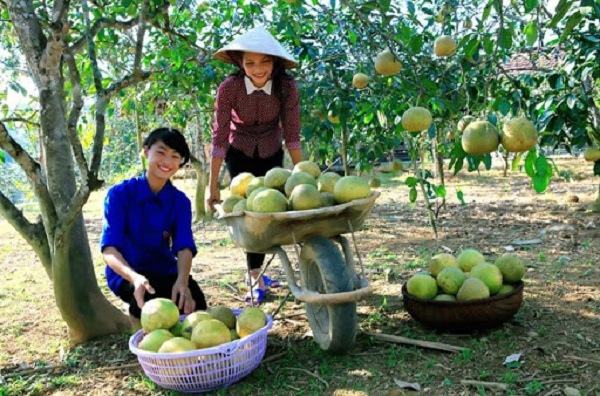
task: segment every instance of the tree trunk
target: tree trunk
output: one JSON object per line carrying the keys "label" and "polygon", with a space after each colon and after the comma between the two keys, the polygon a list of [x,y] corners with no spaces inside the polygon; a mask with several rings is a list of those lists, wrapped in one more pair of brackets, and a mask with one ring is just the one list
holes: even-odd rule
{"label": "tree trunk", "polygon": [[598,192],[596,200],[592,203],[591,208],[592,212],[596,213],[600,213],[600,183],[598,186]]}
{"label": "tree trunk", "polygon": [[[80,214],[64,241],[64,245],[53,246],[53,240],[51,242],[54,291],[57,305],[63,318],[69,327],[69,333],[72,341],[78,343],[95,337],[127,330],[130,326],[126,316],[109,303],[99,288],[94,271],[92,258],[82,215]],[[62,214],[68,210],[68,204],[75,193],[76,187],[72,153],[67,136],[65,115],[61,95],[56,91],[45,90],[40,92],[40,104],[42,109],[40,119],[46,151],[46,170],[49,191],[56,206],[57,213]]]}
{"label": "tree trunk", "polygon": [[198,222],[202,220],[206,215],[205,200],[205,193],[208,180],[208,175],[206,171],[205,171],[201,162],[192,160],[191,163],[196,173],[196,186],[194,206],[195,206],[195,217],[194,222]]}
{"label": "tree trunk", "polygon": [[347,140],[348,142],[347,131],[345,124],[342,128],[341,132],[342,136],[341,143],[341,158],[345,176],[346,176],[350,175],[349,164],[348,166],[347,149]]}

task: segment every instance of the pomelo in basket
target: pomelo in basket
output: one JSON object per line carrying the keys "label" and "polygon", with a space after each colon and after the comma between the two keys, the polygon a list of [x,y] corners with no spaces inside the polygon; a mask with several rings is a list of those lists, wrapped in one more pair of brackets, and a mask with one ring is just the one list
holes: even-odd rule
{"label": "pomelo in basket", "polygon": [[513,286],[509,284],[503,284],[499,291],[498,290],[497,295],[503,295],[508,294],[514,291],[514,286]]}
{"label": "pomelo in basket", "polygon": [[457,267],[448,267],[440,271],[436,279],[437,283],[439,287],[444,293],[454,295],[457,293],[464,282],[466,278],[463,272]]}
{"label": "pomelo in basket", "polygon": [[485,283],[489,290],[492,295],[499,291],[503,283],[503,277],[501,272],[499,268],[493,264],[487,263],[481,263],[472,268],[471,272],[471,276],[477,278],[481,280]]}
{"label": "pomelo in basket", "polygon": [[488,298],[490,296],[490,292],[488,288],[484,282],[479,279],[474,277],[471,277],[466,279],[463,283],[456,296],[458,301],[468,301]]}
{"label": "pomelo in basket", "polygon": [[168,329],[176,324],[179,318],[179,311],[176,305],[170,299],[162,298],[155,298],[145,302],[141,310],[141,316],[140,318],[142,327],[146,333],[148,333],[156,329]]}
{"label": "pomelo in basket", "polygon": [[516,283],[520,281],[523,277],[525,273],[525,267],[522,261],[518,256],[510,254],[505,254],[496,259],[494,264],[499,268],[502,274],[505,283]]}
{"label": "pomelo in basket", "polygon": [[437,295],[433,298],[433,301],[441,301],[454,302],[456,301],[456,297],[454,295],[446,294],[442,293]]}
{"label": "pomelo in basket", "polygon": [[437,281],[432,276],[418,273],[414,275],[408,280],[407,285],[407,289],[408,293],[416,297],[427,300],[433,299],[436,295],[438,291]]}
{"label": "pomelo in basket", "polygon": [[193,342],[200,348],[207,348],[217,346],[231,341],[231,333],[229,328],[222,322],[216,319],[211,318],[200,322],[195,326],[192,333],[191,340]]}
{"label": "pomelo in basket", "polygon": [[205,320],[212,319],[212,316],[208,312],[202,311],[195,311],[187,316],[183,321],[182,324],[183,329],[182,330],[181,335],[187,339],[191,339],[192,332],[194,327],[200,322]]}
{"label": "pomelo in basket", "polygon": [[238,317],[236,325],[236,330],[240,338],[243,338],[255,332],[265,326],[267,321],[267,317],[261,309],[256,307],[251,307],[243,310]]}
{"label": "pomelo in basket", "polygon": [[434,255],[431,259],[429,263],[429,272],[435,277],[437,277],[440,271],[447,267],[458,267],[456,259],[452,254],[446,253],[441,253]]}
{"label": "pomelo in basket", "polygon": [[478,264],[485,262],[484,256],[478,251],[474,249],[463,249],[457,258],[457,263],[460,269],[464,272],[470,272],[472,268]]}
{"label": "pomelo in basket", "polygon": [[219,320],[225,324],[229,329],[235,328],[236,317],[232,310],[225,306],[219,305],[217,306],[210,307],[207,311],[213,318]]}
{"label": "pomelo in basket", "polygon": [[164,329],[156,329],[146,334],[139,343],[137,347],[140,349],[153,352],[157,352],[160,348],[163,343],[168,340],[175,336],[169,331]]}

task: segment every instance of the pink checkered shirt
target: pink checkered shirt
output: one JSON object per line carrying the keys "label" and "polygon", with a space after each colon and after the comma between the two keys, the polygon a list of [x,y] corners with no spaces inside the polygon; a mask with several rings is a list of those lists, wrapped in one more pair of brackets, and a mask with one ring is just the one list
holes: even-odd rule
{"label": "pink checkered shirt", "polygon": [[215,104],[212,139],[212,156],[218,158],[224,158],[230,144],[252,158],[257,147],[259,157],[266,158],[276,153],[281,147],[283,138],[288,149],[297,149],[301,148],[300,139],[300,116],[299,97],[295,81],[284,80],[284,84],[288,84],[288,97],[286,105],[282,110],[285,114],[283,124],[280,120],[279,101],[273,93],[269,95],[262,91],[255,91],[247,95],[243,77],[231,76],[223,81],[218,88]]}

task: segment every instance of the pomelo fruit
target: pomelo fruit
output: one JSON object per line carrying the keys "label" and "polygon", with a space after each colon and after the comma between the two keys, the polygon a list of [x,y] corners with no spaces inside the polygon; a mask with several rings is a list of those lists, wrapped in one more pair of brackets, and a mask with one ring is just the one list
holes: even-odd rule
{"label": "pomelo fruit", "polygon": [[424,274],[415,274],[408,280],[407,285],[407,289],[408,293],[418,298],[429,300],[435,297],[438,291],[437,281],[432,276]]}
{"label": "pomelo fruit", "polygon": [[524,265],[522,261],[518,256],[511,254],[504,254],[496,259],[494,264],[498,267],[502,274],[505,283],[516,283],[520,281],[524,275],[526,270]]}
{"label": "pomelo fruit", "polygon": [[322,192],[328,192],[333,193],[334,188],[335,184],[341,177],[340,175],[334,172],[324,172],[318,177],[317,182],[318,190]]}
{"label": "pomelo fruit", "polygon": [[246,196],[247,187],[254,177],[252,173],[246,172],[242,172],[234,177],[231,181],[230,186],[230,190],[232,194],[244,197]]}
{"label": "pomelo fruit", "polygon": [[460,269],[464,272],[470,272],[472,268],[478,264],[485,262],[485,257],[478,251],[474,249],[463,249],[457,258],[457,263]]}
{"label": "pomelo fruit", "polygon": [[368,182],[364,178],[357,176],[351,176],[353,175],[341,177],[335,184],[333,192],[336,202],[341,203],[351,202],[352,200],[365,198],[369,196],[371,192]]}
{"label": "pomelo fruit", "polygon": [[315,162],[306,160],[307,161],[301,161],[296,164],[295,165],[292,171],[292,173],[301,171],[310,174],[312,177],[317,178],[321,175],[321,171],[319,167]]}
{"label": "pomelo fruit", "polygon": [[292,191],[297,185],[302,184],[313,184],[316,188],[317,183],[314,177],[310,174],[306,172],[300,171],[296,171],[298,172],[293,172],[287,180],[284,187],[285,194],[289,197]]}
{"label": "pomelo fruit", "polygon": [[222,206],[225,213],[230,213],[233,211],[233,207],[241,200],[243,199],[243,197],[236,195],[232,194],[223,200]]}
{"label": "pomelo fruit", "polygon": [[198,348],[207,348],[223,344],[231,341],[231,333],[229,328],[222,322],[213,318],[199,322],[194,328],[191,337],[191,341],[195,343]]}
{"label": "pomelo fruit", "polygon": [[315,185],[309,184],[298,184],[292,191],[290,198],[291,205],[293,210],[305,210],[317,208],[321,206],[321,196]]}
{"label": "pomelo fruit", "polygon": [[452,254],[446,253],[440,253],[433,256],[430,260],[428,268],[432,276],[436,277],[441,270],[447,267],[458,267],[456,259]]}
{"label": "pomelo fruit", "polygon": [[247,200],[245,199],[241,199],[234,205],[232,209],[232,213],[241,212],[245,211],[247,208],[246,209],[246,204]]}
{"label": "pomelo fruit", "polygon": [[196,311],[186,316],[182,323],[182,329],[181,336],[190,339],[194,327],[200,322],[205,320],[212,319],[212,316],[205,311]]}
{"label": "pomelo fruit", "polygon": [[500,138],[501,143],[505,150],[509,152],[523,152],[527,151],[536,145],[537,141],[537,131],[533,123],[525,117],[518,117],[512,119],[504,124]]}
{"label": "pomelo fruit", "polygon": [[468,301],[488,298],[490,296],[490,292],[488,288],[484,282],[477,278],[472,277],[466,279],[463,283],[456,296],[458,301]]}
{"label": "pomelo fruit", "polygon": [[233,329],[230,329],[231,340],[233,341],[234,340],[240,339],[239,335],[238,335],[236,330],[234,329],[236,328],[231,328]]}
{"label": "pomelo fruit", "polygon": [[462,285],[466,278],[463,272],[457,267],[446,267],[440,271],[436,279],[437,283],[439,287],[444,293],[454,295],[456,294]]}
{"label": "pomelo fruit", "polygon": [[452,37],[448,36],[440,36],[435,40],[434,45],[434,52],[436,56],[441,57],[446,57],[454,55],[456,53],[457,45],[456,41]]}
{"label": "pomelo fruit", "polygon": [[503,277],[501,272],[499,268],[492,264],[484,262],[477,265],[471,269],[471,276],[477,278],[481,280],[485,283],[489,290],[490,294],[494,294],[499,291],[503,283]]}
{"label": "pomelo fruit", "polygon": [[196,345],[188,339],[183,337],[173,337],[162,344],[158,351],[160,353],[174,353],[191,351],[196,349]]}
{"label": "pomelo fruit", "polygon": [[585,160],[591,162],[595,162],[600,160],[600,149],[589,147],[585,150],[583,155]]}
{"label": "pomelo fruit", "polygon": [[411,107],[404,112],[401,119],[402,126],[409,132],[420,132],[429,128],[432,122],[432,118],[431,114],[428,109],[421,107]]}
{"label": "pomelo fruit", "polygon": [[252,210],[256,212],[270,213],[277,212],[283,212],[287,210],[288,203],[287,199],[279,190],[271,189],[266,189],[258,192],[252,203]]}
{"label": "pomelo fruit", "polygon": [[433,298],[433,301],[441,301],[454,302],[456,301],[456,297],[454,295],[446,294],[442,293],[437,295]]}
{"label": "pomelo fruit", "polygon": [[514,286],[513,286],[509,284],[503,284],[499,291],[498,290],[497,295],[503,295],[508,294],[514,291]]}
{"label": "pomelo fruit", "polygon": [[156,329],[169,329],[177,323],[179,319],[179,311],[177,306],[170,299],[162,298],[155,298],[145,302],[141,310],[141,315],[140,319],[142,327],[146,333],[148,333]]}
{"label": "pomelo fruit", "polygon": [[240,314],[237,319],[236,326],[236,331],[241,339],[251,334],[264,327],[267,322],[267,318],[263,311],[259,308],[255,307],[251,307],[243,310]]}
{"label": "pomelo fruit", "polygon": [[496,127],[488,121],[473,121],[464,130],[461,140],[462,148],[466,153],[474,155],[481,155],[493,152],[498,148],[499,142],[499,136]]}
{"label": "pomelo fruit", "polygon": [[386,49],[379,53],[374,60],[374,64],[376,72],[384,76],[389,76],[397,74],[401,71],[402,65],[399,60],[397,60],[388,47]]}
{"label": "pomelo fruit", "polygon": [[330,123],[334,124],[338,124],[340,123],[340,119],[339,116],[334,113],[333,110],[329,110],[327,117]]}
{"label": "pomelo fruit", "polygon": [[268,188],[273,188],[278,190],[283,191],[285,183],[292,172],[290,170],[278,167],[271,169],[267,171],[264,177],[264,186]]}
{"label": "pomelo fruit", "polygon": [[320,193],[321,203],[321,207],[334,206],[336,203],[333,193],[327,192],[322,192]]}
{"label": "pomelo fruit", "polygon": [[178,337],[182,336],[183,327],[183,323],[182,322],[178,320],[178,322],[168,330],[174,335],[172,336]]}
{"label": "pomelo fruit", "polygon": [[267,190],[267,187],[258,187],[250,193],[246,199],[246,210],[253,211],[253,203],[255,198],[258,193],[262,191]]}
{"label": "pomelo fruit", "polygon": [[229,329],[235,328],[236,317],[232,310],[225,306],[220,305],[216,306],[210,307],[207,311],[213,318],[219,320],[225,324]]}
{"label": "pomelo fruit", "polygon": [[263,176],[259,176],[261,177],[254,177],[249,183],[247,187],[246,193],[246,197],[247,196],[254,190],[260,187],[264,187],[264,181],[265,177]]}
{"label": "pomelo fruit", "polygon": [[145,335],[139,343],[138,348],[146,351],[157,352],[163,343],[168,340],[174,337],[172,333],[165,329],[155,329]]}
{"label": "pomelo fruit", "polygon": [[366,74],[362,73],[357,73],[353,75],[352,84],[356,89],[363,89],[367,87],[369,82],[369,78]]}

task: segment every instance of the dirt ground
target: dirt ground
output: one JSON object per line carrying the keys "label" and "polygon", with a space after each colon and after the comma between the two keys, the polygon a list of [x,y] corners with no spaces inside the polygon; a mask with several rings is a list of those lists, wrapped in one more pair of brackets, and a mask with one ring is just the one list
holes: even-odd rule
{"label": "dirt ground", "polygon": [[[358,304],[360,330],[354,347],[345,355],[326,354],[313,342],[303,305],[290,298],[285,302],[287,288],[272,289],[264,309],[272,313],[282,305],[270,332],[265,362],[247,378],[216,394],[239,395],[380,395],[425,394],[461,395],[480,394],[551,395],[600,395],[600,357],[600,216],[585,209],[596,197],[599,179],[593,179],[590,165],[579,159],[555,159],[562,175],[555,178],[546,194],[534,194],[524,173],[512,173],[505,179],[499,169],[478,173],[462,173],[447,180],[447,207],[439,212],[439,238],[435,240],[420,196],[416,205],[409,204],[404,174],[383,176],[382,194],[362,231],[355,233],[366,276],[374,287],[374,295]],[[172,394],[148,381],[127,345],[128,335],[113,336],[75,347],[69,347],[65,326],[54,303],[51,284],[33,252],[7,222],[0,220],[0,396],[18,394],[86,395]],[[417,270],[425,267],[430,256],[440,252],[456,253],[463,248],[477,248],[491,261],[508,250],[517,254],[527,262],[523,305],[513,319],[494,330],[457,334],[430,330],[413,319],[403,307],[400,287]],[[195,226],[199,253],[194,260],[193,274],[207,295],[210,305],[243,306],[244,253],[234,246],[223,223],[211,221]],[[108,298],[121,307],[104,286],[103,267],[97,246],[101,224],[101,203],[104,191],[93,195],[84,212],[99,281]],[[375,340],[366,332],[378,332],[468,348],[458,354]],[[284,281],[283,270],[275,258],[267,273]],[[518,362],[503,365],[506,356],[520,354]],[[193,191],[193,181],[177,181],[188,192]],[[462,206],[454,194],[461,190],[466,203]],[[402,386],[406,383],[417,384],[420,393]],[[295,261],[296,253],[287,246],[288,255]]]}

